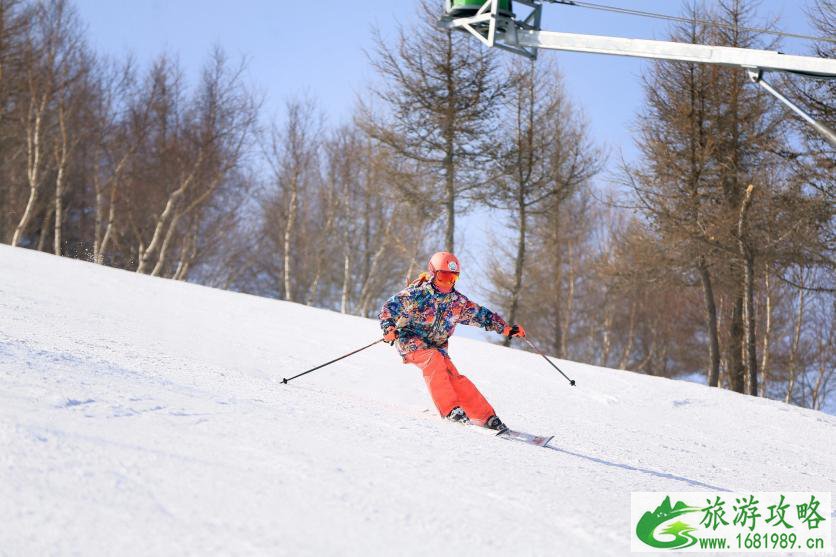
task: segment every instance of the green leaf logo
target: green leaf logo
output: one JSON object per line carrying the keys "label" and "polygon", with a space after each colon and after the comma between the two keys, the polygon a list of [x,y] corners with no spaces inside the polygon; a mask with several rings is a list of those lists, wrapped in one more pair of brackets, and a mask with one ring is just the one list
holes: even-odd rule
{"label": "green leaf logo", "polygon": [[652,547],[662,549],[679,549],[689,547],[697,542],[696,538],[690,534],[695,528],[685,522],[677,521],[670,524],[662,530],[658,532],[660,535],[673,536],[673,538],[665,541],[655,538],[657,528],[681,515],[692,512],[698,512],[701,508],[688,506],[683,502],[679,501],[672,507],[669,496],[652,512],[645,512],[636,527],[637,537],[646,544]]}

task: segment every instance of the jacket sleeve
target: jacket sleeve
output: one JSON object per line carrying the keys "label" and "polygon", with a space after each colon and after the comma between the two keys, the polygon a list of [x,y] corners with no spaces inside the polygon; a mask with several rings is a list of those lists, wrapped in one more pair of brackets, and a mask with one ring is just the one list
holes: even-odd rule
{"label": "jacket sleeve", "polygon": [[387,300],[384,304],[379,314],[380,326],[384,332],[391,327],[395,329],[397,320],[405,311],[405,306],[411,295],[411,290],[407,288]]}
{"label": "jacket sleeve", "polygon": [[494,331],[501,334],[507,325],[507,324],[501,316],[485,307],[479,305],[462,296],[464,300],[464,309],[458,322],[459,324],[470,325],[477,325],[489,331]]}

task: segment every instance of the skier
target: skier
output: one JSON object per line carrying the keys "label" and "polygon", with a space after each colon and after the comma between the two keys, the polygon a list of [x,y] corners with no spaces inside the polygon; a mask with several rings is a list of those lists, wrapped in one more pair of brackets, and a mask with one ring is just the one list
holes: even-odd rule
{"label": "skier", "polygon": [[453,288],[460,274],[459,261],[451,252],[437,252],[429,259],[428,272],[423,273],[405,289],[389,299],[384,305],[379,315],[384,341],[395,344],[405,363],[413,364],[421,368],[432,398],[441,415],[453,421],[475,424],[499,431],[507,429],[485,398],[469,380],[458,372],[447,353],[448,341],[457,324],[474,325],[508,336],[525,337],[525,330],[519,325],[509,326],[499,315],[474,303]]}

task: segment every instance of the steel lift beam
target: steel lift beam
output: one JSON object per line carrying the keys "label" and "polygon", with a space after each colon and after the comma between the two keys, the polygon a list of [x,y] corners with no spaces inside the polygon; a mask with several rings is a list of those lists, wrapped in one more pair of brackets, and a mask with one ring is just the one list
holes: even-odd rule
{"label": "steel lift beam", "polygon": [[[818,121],[778,92],[762,77],[769,71],[793,73],[816,79],[836,79],[836,59],[791,55],[764,50],[706,45],[547,31],[540,30],[543,3],[551,0],[513,0],[516,4],[530,7],[530,12],[524,19],[517,19],[506,10],[500,10],[500,0],[486,0],[482,5],[472,10],[473,14],[462,17],[446,16],[440,22],[443,26],[468,32],[488,47],[494,47],[521,55],[533,60],[540,49],[569,51],[718,65],[743,68],[747,71],[750,78],[815,127],[832,145],[836,148],[836,133]],[[454,0],[445,0],[448,14],[462,12],[461,8],[456,8]]]}

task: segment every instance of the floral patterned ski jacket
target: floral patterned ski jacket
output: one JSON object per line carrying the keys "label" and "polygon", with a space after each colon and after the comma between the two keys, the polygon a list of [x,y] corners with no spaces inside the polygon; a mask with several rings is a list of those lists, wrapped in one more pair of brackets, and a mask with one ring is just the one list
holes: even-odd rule
{"label": "floral patterned ski jacket", "polygon": [[471,301],[465,296],[454,289],[448,293],[439,292],[429,281],[419,284],[413,284],[387,300],[379,314],[380,324],[384,333],[391,327],[397,328],[397,349],[402,356],[417,350],[432,348],[440,350],[446,357],[449,337],[452,335],[457,324],[480,326],[487,330],[502,333],[507,324],[498,314]]}

